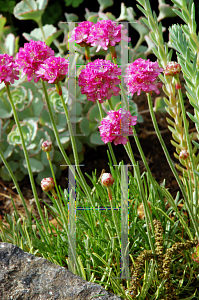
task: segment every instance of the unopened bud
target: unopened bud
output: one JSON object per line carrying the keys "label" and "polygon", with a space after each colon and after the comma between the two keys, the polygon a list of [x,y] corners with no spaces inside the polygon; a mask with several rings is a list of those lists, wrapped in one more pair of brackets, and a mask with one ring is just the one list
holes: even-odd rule
{"label": "unopened bud", "polygon": [[110,173],[103,173],[102,177],[101,178],[101,182],[103,186],[108,187],[112,185],[113,185],[114,181],[114,179]]}
{"label": "unopened bud", "polygon": [[52,142],[48,141],[44,141],[41,146],[42,150],[46,152],[50,152],[52,149]]}
{"label": "unopened bud", "polygon": [[53,189],[54,189],[55,185],[53,178],[49,178],[51,177],[42,179],[41,183],[41,187],[43,191],[47,192]]}
{"label": "unopened bud", "polygon": [[178,63],[174,62],[169,62],[166,67],[164,71],[165,75],[168,76],[173,76],[180,73],[181,69],[181,67]]}
{"label": "unopened bud", "polygon": [[182,159],[188,159],[186,158],[190,155],[189,154],[186,150],[181,150],[180,155],[179,153],[179,158]]}

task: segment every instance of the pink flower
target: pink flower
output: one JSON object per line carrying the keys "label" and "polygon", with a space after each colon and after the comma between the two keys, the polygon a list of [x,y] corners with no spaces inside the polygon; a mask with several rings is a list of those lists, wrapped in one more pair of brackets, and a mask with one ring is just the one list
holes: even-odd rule
{"label": "pink flower", "polygon": [[128,94],[137,92],[137,95],[140,95],[141,90],[145,91],[146,92],[150,92],[153,90],[158,94],[160,93],[158,89],[162,86],[162,83],[158,82],[156,82],[158,75],[164,70],[158,66],[158,62],[151,62],[149,59],[145,61],[144,59],[139,58],[129,65],[126,70],[127,75],[125,75],[124,81],[126,84],[128,90]]}
{"label": "pink flower", "polygon": [[41,41],[34,41],[32,40],[28,43],[24,43],[24,48],[20,48],[19,51],[16,56],[16,61],[19,66],[22,70],[22,77],[27,74],[27,80],[30,81],[34,78],[34,82],[38,82],[39,78],[36,72],[39,68],[42,63],[48,58],[54,55],[54,51],[43,42]]}
{"label": "pink flower", "polygon": [[97,50],[95,51],[98,52],[102,46],[103,50],[107,50],[109,46],[114,46],[120,42],[121,40],[130,41],[130,38],[126,37],[125,35],[127,32],[127,30],[122,30],[123,25],[122,24],[118,25],[114,21],[110,20],[101,20],[95,24],[91,27],[89,36],[86,43],[90,43],[92,47],[93,46],[98,46]]}
{"label": "pink flower", "polygon": [[88,37],[90,33],[91,27],[92,27],[94,23],[89,21],[82,21],[78,26],[73,29],[71,37],[68,41],[70,42],[74,41],[78,44],[83,47],[87,45],[91,46],[90,45],[87,41]]}
{"label": "pink flower", "polygon": [[82,70],[79,76],[78,82],[81,87],[81,93],[87,95],[87,100],[95,102],[95,100],[99,100],[100,103],[103,103],[103,100],[110,99],[112,95],[116,96],[119,95],[120,88],[115,86],[121,82],[117,75],[121,75],[121,70],[116,64],[112,63],[109,60],[97,59],[95,61],[87,64],[85,69]]}
{"label": "pink flower", "polygon": [[18,67],[16,63],[14,62],[13,57],[8,55],[9,54],[0,54],[0,83],[4,82],[6,85],[6,83],[8,84],[11,82],[13,84],[15,79],[17,80],[20,78],[16,75],[19,75]]}
{"label": "pink flower", "polygon": [[38,78],[40,78],[44,81],[48,81],[48,83],[56,83],[64,79],[66,74],[68,73],[69,62],[65,58],[50,56],[52,57],[47,58],[41,65],[40,63],[39,69],[34,73],[36,73]]}
{"label": "pink flower", "polygon": [[100,136],[102,137],[102,141],[105,143],[111,142],[113,141],[115,145],[122,144],[126,144],[128,140],[126,136],[133,133],[131,126],[132,126],[136,125],[137,121],[137,116],[131,116],[130,112],[121,108],[117,111],[110,111],[108,112],[108,116],[104,118],[101,122],[102,125],[98,127],[100,131]]}

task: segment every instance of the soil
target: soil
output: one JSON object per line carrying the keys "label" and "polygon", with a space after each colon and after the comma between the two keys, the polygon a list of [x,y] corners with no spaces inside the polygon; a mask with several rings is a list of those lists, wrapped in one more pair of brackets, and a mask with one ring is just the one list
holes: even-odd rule
{"label": "soil", "polygon": [[[170,169],[158,139],[155,133],[148,108],[146,94],[142,92],[140,96],[134,95],[134,100],[137,104],[139,113],[143,116],[144,122],[138,124],[137,133],[143,150],[152,174],[158,183],[162,183],[165,178],[166,180],[166,189],[167,187],[174,198],[179,189],[178,185]],[[94,170],[97,169],[97,176],[100,176],[102,169],[109,173],[109,170],[107,152],[108,147],[105,145],[96,147],[96,149],[85,147],[84,160],[82,168],[82,173],[87,172],[90,176]],[[11,201],[10,194],[11,194],[18,211],[24,214],[24,209],[12,182],[6,182],[0,179],[0,214],[4,221],[5,219],[5,214],[12,214],[13,210],[13,206]],[[171,132],[169,131],[166,117],[171,117],[166,113],[156,113],[156,117],[158,125],[172,160],[176,163],[178,163],[173,154],[175,149],[170,142],[172,138]],[[37,217],[37,210],[34,201],[32,201],[33,196],[28,176],[21,182],[19,184],[27,204],[29,208],[32,203],[33,205],[33,212]],[[130,162],[123,146],[124,145],[112,146],[118,162],[123,160],[125,164],[130,164]],[[133,137],[130,137],[131,144],[136,161],[138,161],[141,173],[141,174],[146,170],[142,161]],[[67,187],[68,170],[64,170],[58,181],[58,184],[65,188]],[[40,199],[50,202],[46,194],[42,191],[40,186],[37,186],[38,195]],[[185,99],[185,104],[186,110],[193,114],[193,109],[190,105],[188,99]],[[194,125],[189,119],[190,123],[189,130],[190,132],[195,131]],[[152,98],[153,103],[157,96],[154,92]],[[182,81],[182,92],[185,93],[185,89]],[[159,96],[165,96],[162,91]],[[130,172],[132,170],[130,166],[129,168]]]}

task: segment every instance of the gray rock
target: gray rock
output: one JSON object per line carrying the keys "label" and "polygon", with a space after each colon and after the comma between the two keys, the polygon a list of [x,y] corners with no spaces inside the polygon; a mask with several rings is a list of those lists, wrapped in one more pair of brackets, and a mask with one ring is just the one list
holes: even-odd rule
{"label": "gray rock", "polygon": [[[96,300],[121,300],[123,299],[107,291],[99,285],[94,283],[88,282],[64,268],[52,263],[47,260],[25,252],[16,246],[8,243],[0,243],[0,300],[48,300],[46,299],[54,300]],[[93,297],[100,294],[102,296]]]}

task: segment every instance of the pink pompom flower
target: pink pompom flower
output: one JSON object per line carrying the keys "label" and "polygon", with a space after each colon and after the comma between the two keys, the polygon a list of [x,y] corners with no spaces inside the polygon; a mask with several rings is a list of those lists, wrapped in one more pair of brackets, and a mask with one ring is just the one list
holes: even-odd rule
{"label": "pink pompom flower", "polygon": [[129,65],[126,70],[127,75],[125,75],[124,81],[126,84],[128,90],[128,94],[137,92],[137,95],[140,95],[141,90],[142,90],[148,93],[154,90],[158,95],[160,93],[158,88],[162,87],[162,83],[156,81],[158,76],[163,70],[164,69],[159,67],[158,62],[152,62],[148,59],[149,60],[146,60],[139,58]]}
{"label": "pink pompom flower", "polygon": [[13,57],[8,55],[9,54],[0,54],[0,83],[4,82],[6,84],[10,84],[10,81],[13,85],[15,79],[17,80],[20,78],[16,75],[19,75],[18,67],[14,60],[13,61]]}
{"label": "pink pompom flower", "polygon": [[71,37],[68,41],[71,42],[75,41],[78,44],[83,47],[87,46],[91,46],[90,45],[87,41],[88,37],[90,33],[90,31],[94,23],[90,21],[84,21],[80,23],[79,22],[78,26],[73,29]]}
{"label": "pink pompom flower", "polygon": [[38,82],[39,78],[36,72],[39,68],[42,63],[48,58],[52,56],[54,56],[54,51],[43,42],[41,41],[36,41],[32,40],[28,43],[25,43],[23,49],[22,46],[16,56],[16,62],[18,65],[21,70],[22,68],[22,77],[27,74],[27,80],[30,82],[33,78],[35,83]]}
{"label": "pink pompom flower", "polygon": [[112,111],[112,110],[108,112],[108,116],[104,118],[101,122],[101,125],[98,127],[100,131],[100,136],[102,137],[102,141],[105,143],[111,142],[113,141],[115,145],[122,144],[126,145],[126,144],[128,140],[126,136],[133,133],[131,126],[132,126],[136,125],[137,121],[137,116],[131,116],[130,112],[126,111],[122,108],[121,108],[117,111]]}
{"label": "pink pompom flower", "polygon": [[102,48],[105,50],[107,50],[109,46],[114,46],[120,42],[121,40],[130,41],[130,40],[131,39],[124,35],[128,32],[127,31],[126,29],[122,30],[123,25],[122,24],[118,25],[114,21],[110,20],[101,20],[95,24],[91,27],[89,36],[86,43],[90,43],[92,47],[93,46],[97,46],[97,48],[96,52],[97,52]]}
{"label": "pink pompom flower", "polygon": [[35,73],[37,74],[38,78],[41,78],[42,80],[52,84],[52,83],[56,83],[64,79],[66,75],[68,72],[69,62],[68,60],[64,58],[51,56],[52,57],[47,58],[42,64],[41,63],[39,68]]}
{"label": "pink pompom flower", "polygon": [[81,88],[81,93],[87,95],[87,100],[95,102],[97,99],[101,104],[105,99],[110,99],[112,95],[116,96],[119,95],[120,89],[117,85],[121,82],[117,75],[121,75],[121,70],[116,64],[112,63],[109,60],[97,59],[93,62],[91,62],[86,65],[86,68],[81,71],[78,81]]}

